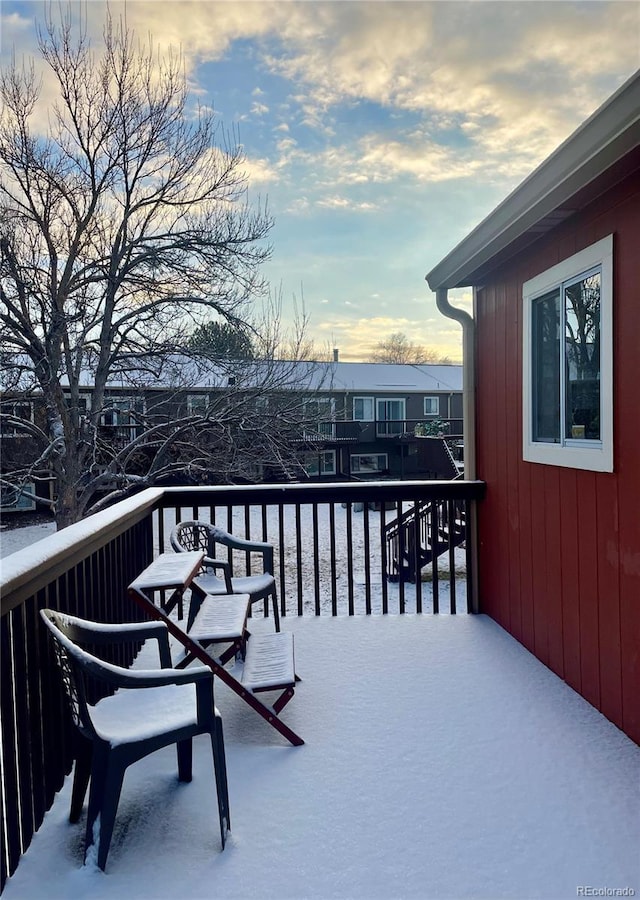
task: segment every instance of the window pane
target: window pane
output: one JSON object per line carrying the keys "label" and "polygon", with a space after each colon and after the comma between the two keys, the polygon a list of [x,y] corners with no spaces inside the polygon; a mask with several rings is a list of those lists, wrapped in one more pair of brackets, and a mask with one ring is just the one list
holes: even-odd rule
{"label": "window pane", "polygon": [[351,455],[351,468],[352,472],[363,473],[370,473],[384,471],[388,467],[387,454],[375,454],[369,455],[363,454]]}
{"label": "window pane", "polygon": [[373,397],[355,397],[353,400],[353,419],[359,421],[373,421],[374,417],[373,404]]}
{"label": "window pane", "polygon": [[560,293],[558,289],[532,301],[533,355],[532,359],[533,405],[533,441],[560,443]]}
{"label": "window pane", "polygon": [[405,403],[404,399],[377,400],[377,420],[378,418],[377,433],[380,436],[386,436],[403,434],[405,426]]}
{"label": "window pane", "polygon": [[600,440],[600,273],[595,273],[565,288],[565,370],[566,374],[565,425],[567,438]]}
{"label": "window pane", "polygon": [[424,397],[424,409],[425,415],[439,415],[439,396],[434,396],[430,397]]}

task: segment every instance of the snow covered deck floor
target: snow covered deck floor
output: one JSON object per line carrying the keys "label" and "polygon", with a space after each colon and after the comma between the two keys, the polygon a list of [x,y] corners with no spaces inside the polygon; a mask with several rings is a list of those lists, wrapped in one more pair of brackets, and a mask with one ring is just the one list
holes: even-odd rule
{"label": "snow covered deck floor", "polygon": [[303,680],[282,717],[307,740],[305,747],[291,748],[249,708],[220,684],[216,697],[224,718],[233,830],[224,853],[219,852],[210,750],[203,738],[195,742],[193,783],[177,783],[174,752],[165,750],[128,770],[106,874],[82,865],[83,825],[68,825],[68,783],[3,894],[7,900],[98,900],[186,898],[365,900],[472,898],[575,898],[580,888],[640,890],[640,749],[486,617],[389,616],[366,618],[284,619],[283,627],[295,631],[297,670]]}

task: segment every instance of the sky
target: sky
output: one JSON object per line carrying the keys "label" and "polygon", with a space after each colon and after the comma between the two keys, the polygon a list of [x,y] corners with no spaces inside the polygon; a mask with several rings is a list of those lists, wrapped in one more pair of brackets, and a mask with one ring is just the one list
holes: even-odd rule
{"label": "sky", "polygon": [[[170,0],[128,0],[126,20],[142,39],[151,35],[158,48],[181,48],[194,102],[213,107],[221,128],[236,134],[245,154],[250,198],[266,200],[275,223],[270,236],[274,254],[263,270],[275,292],[281,292],[285,320],[303,306],[309,321],[307,333],[320,349],[339,348],[341,360],[367,360],[377,343],[396,331],[459,362],[461,358],[460,326],[439,314],[424,276],[514,188],[620,86],[640,66],[640,1],[590,2],[423,0],[337,0],[333,2]],[[45,3],[1,1],[0,61],[27,58],[36,50],[35,21],[42,21]],[[92,0],[83,5],[90,33],[99,45],[106,3]],[[470,310],[471,290],[451,291],[452,302]],[[119,15],[126,6],[112,1],[111,12]],[[43,97],[52,88],[43,73]]]}

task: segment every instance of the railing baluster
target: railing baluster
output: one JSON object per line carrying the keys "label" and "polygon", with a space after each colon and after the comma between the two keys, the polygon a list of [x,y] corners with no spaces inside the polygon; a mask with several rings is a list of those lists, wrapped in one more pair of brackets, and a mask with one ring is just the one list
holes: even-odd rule
{"label": "railing baluster", "polygon": [[348,616],[354,615],[354,596],[353,573],[353,532],[352,509],[352,503],[348,502],[346,508],[346,545],[347,567],[348,608]]}
{"label": "railing baluster", "polygon": [[314,606],[315,614],[319,617],[321,608],[320,585],[319,560],[319,553],[318,549],[319,539],[318,504],[314,503],[312,507],[313,548],[313,558],[314,564],[313,568],[314,594]]}
{"label": "railing baluster", "polygon": [[297,615],[303,616],[303,577],[302,554],[302,531],[300,521],[300,505],[296,504],[295,508],[296,536],[296,558],[297,580]]}
{"label": "railing baluster", "polygon": [[364,550],[364,564],[365,586],[365,614],[370,615],[372,611],[371,596],[371,581],[370,558],[369,512],[369,504],[365,503],[363,509],[363,526],[364,534],[363,538]]}
{"label": "railing baluster", "polygon": [[280,613],[282,617],[286,617],[286,601],[285,560],[285,542],[284,537],[285,531],[284,524],[284,505],[280,502],[277,507],[278,511],[278,533],[279,555],[280,589],[280,605],[281,603]]}
{"label": "railing baluster", "polygon": [[14,666],[13,642],[14,638],[14,610],[2,617],[1,628],[1,644],[3,667],[3,676],[0,680],[0,694],[2,702],[2,769],[3,807],[2,850],[3,860],[6,855],[8,875],[13,875],[24,848],[21,837],[21,817],[19,797],[18,756],[18,744],[24,742],[26,736],[17,734],[16,721],[16,695],[21,689]]}
{"label": "railing baluster", "polygon": [[380,502],[380,529],[382,592],[382,612],[384,615],[388,614],[388,586],[389,562],[387,549],[389,543],[385,540],[386,526],[386,503]]}
{"label": "railing baluster", "polygon": [[414,571],[416,594],[416,613],[422,613],[422,560],[421,556],[422,552],[422,534],[421,519],[419,507],[419,500],[414,501],[413,523],[412,523],[415,547],[414,554]]}
{"label": "railing baluster", "polygon": [[455,502],[451,500],[447,500],[448,533],[449,545],[448,549],[450,592],[450,614],[457,614],[456,584],[456,566],[455,553],[456,543],[455,538],[457,534],[457,514]]}
{"label": "railing baluster", "polygon": [[338,612],[337,607],[337,579],[336,556],[336,530],[335,507],[335,503],[330,503],[329,507],[330,519],[330,546],[331,568],[331,610],[333,616],[337,616]]}
{"label": "railing baluster", "polygon": [[439,613],[439,592],[438,569],[438,559],[439,561],[438,547],[440,535],[439,518],[440,503],[434,499],[430,504],[431,508],[431,546],[432,558],[431,562],[432,570],[432,583],[433,611],[434,615]]}
{"label": "railing baluster", "polygon": [[[405,579],[404,575],[405,567],[405,562],[403,558],[402,549],[405,543],[405,536],[409,533],[406,525],[403,521],[398,530],[398,545],[396,553],[398,561],[399,571],[399,614],[405,614]],[[398,522],[401,522],[403,513],[402,504],[399,500],[396,505],[396,510]]]}

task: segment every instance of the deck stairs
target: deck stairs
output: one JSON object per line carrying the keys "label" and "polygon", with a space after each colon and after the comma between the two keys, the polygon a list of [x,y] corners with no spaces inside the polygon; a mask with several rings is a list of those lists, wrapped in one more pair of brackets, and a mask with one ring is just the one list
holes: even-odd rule
{"label": "deck stairs", "polygon": [[463,544],[466,538],[466,516],[464,503],[448,500],[429,500],[415,505],[385,526],[386,554],[386,577],[389,582],[415,582],[417,572],[448,551]]}

